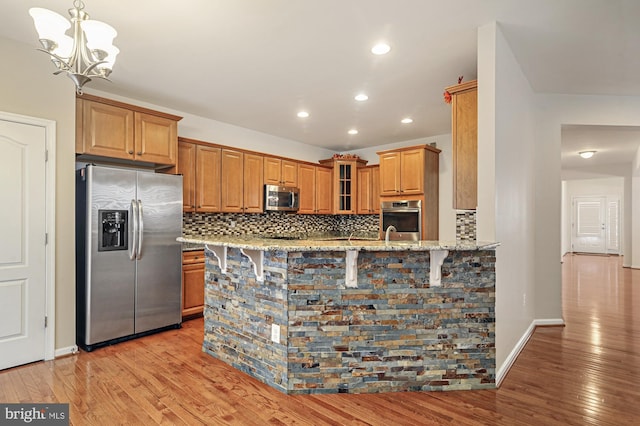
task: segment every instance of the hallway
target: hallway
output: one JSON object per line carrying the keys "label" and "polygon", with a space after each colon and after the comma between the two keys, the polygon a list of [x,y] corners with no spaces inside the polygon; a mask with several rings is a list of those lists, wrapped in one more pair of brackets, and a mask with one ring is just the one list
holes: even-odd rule
{"label": "hallway", "polygon": [[183,328],[48,362],[40,362],[0,372],[0,402],[70,402],[71,425],[131,424],[282,425],[532,425],[636,425],[640,420],[640,270],[623,269],[619,257],[566,255],[563,266],[565,327],[546,327],[537,329],[498,390],[446,392],[417,392],[357,395],[349,394],[287,396],[201,352],[203,319],[185,322]]}

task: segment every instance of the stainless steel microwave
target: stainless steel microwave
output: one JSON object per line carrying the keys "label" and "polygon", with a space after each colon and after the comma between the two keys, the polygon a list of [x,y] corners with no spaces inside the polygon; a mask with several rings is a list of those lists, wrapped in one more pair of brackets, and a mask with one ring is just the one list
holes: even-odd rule
{"label": "stainless steel microwave", "polygon": [[292,187],[272,185],[265,185],[264,200],[264,211],[298,211],[299,207],[299,191],[297,187]]}

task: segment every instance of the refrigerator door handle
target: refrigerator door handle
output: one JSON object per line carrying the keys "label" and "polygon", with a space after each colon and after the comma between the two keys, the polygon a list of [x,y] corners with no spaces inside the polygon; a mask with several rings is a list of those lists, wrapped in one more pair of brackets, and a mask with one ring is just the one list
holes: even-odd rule
{"label": "refrigerator door handle", "polygon": [[143,235],[144,231],[143,208],[141,201],[137,199],[138,211],[138,244],[136,252],[136,260],[140,260],[142,255]]}
{"label": "refrigerator door handle", "polygon": [[138,209],[137,204],[135,200],[131,200],[129,212],[129,230],[128,234],[129,242],[129,247],[128,252],[130,260],[135,260],[137,255],[136,256],[136,252],[138,233]]}

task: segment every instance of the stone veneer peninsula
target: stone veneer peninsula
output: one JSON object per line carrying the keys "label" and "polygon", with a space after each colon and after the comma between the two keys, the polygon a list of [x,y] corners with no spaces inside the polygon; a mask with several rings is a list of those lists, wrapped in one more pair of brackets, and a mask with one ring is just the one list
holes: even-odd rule
{"label": "stone veneer peninsula", "polygon": [[203,351],[287,394],[462,390],[495,388],[495,243],[458,242],[446,243],[430,241],[404,242],[329,240],[282,240],[251,237],[206,237],[177,239],[184,243],[204,244],[206,249],[205,322]]}

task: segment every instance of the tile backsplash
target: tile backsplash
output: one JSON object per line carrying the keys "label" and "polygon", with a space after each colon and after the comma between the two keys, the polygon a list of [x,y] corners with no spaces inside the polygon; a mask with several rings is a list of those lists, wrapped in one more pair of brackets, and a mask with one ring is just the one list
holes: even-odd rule
{"label": "tile backsplash", "polygon": [[456,241],[476,241],[476,211],[463,211],[461,210],[456,212]]}
{"label": "tile backsplash", "polygon": [[377,235],[379,228],[379,215],[304,215],[281,212],[268,212],[257,214],[223,213],[183,213],[183,235],[187,237],[206,235],[291,235],[330,234],[347,235],[353,234],[360,236]]}

